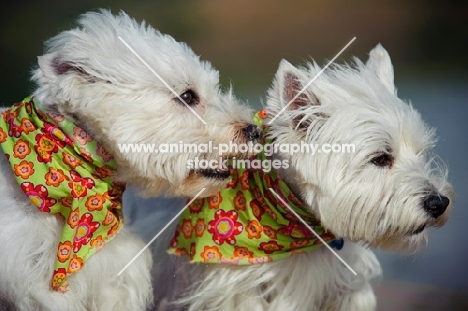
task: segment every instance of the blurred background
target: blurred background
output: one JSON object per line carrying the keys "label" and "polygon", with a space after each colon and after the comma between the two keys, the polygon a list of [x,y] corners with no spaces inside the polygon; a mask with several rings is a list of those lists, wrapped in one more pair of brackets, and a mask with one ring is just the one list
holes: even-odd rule
{"label": "blurred background", "polygon": [[[284,58],[297,65],[312,57],[320,64],[325,65],[351,38],[356,37],[355,41],[337,61],[350,61],[353,55],[365,60],[370,49],[380,42],[389,51],[395,66],[395,82],[400,97],[411,101],[429,123],[436,128],[440,139],[436,151],[450,168],[450,178],[458,195],[451,219],[445,227],[431,231],[428,246],[418,254],[409,256],[376,251],[384,271],[384,277],[373,286],[378,296],[379,310],[468,310],[468,176],[468,3],[460,1],[413,0],[355,1],[318,0],[314,1],[239,0],[233,1],[199,0],[134,1],[86,0],[76,2],[3,0],[0,5],[0,82],[0,104],[7,106],[22,99],[31,93],[34,87],[29,81],[30,71],[36,63],[36,56],[43,54],[43,42],[61,31],[74,27],[74,21],[79,14],[99,8],[109,8],[115,13],[122,9],[138,20],[143,19],[163,32],[189,44],[202,59],[211,61],[220,72],[222,87],[227,88],[232,85],[237,96],[256,108],[260,107],[280,61]],[[148,237],[158,228],[139,228]]]}

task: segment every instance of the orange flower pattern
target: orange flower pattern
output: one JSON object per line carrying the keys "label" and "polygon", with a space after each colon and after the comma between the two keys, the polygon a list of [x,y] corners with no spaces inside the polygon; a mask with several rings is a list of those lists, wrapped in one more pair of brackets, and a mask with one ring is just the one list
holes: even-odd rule
{"label": "orange flower pattern", "polygon": [[49,172],[45,175],[46,185],[51,186],[57,187],[64,181],[69,179],[61,169],[56,169],[52,167],[49,167]]}
{"label": "orange flower pattern", "polygon": [[24,160],[18,164],[14,164],[14,172],[16,176],[20,177],[25,180],[29,178],[35,172],[34,168],[34,164],[32,162],[28,162]]}
{"label": "orange flower pattern", "polygon": [[212,196],[208,198],[207,198],[210,210],[211,209],[217,209],[219,208],[219,204],[222,202],[222,198],[219,194],[215,194],[217,195]]}
{"label": "orange flower pattern", "polygon": [[93,140],[93,138],[89,135],[82,129],[78,127],[74,127],[73,130],[73,136],[74,140],[78,142],[81,145],[85,145]]}
{"label": "orange flower pattern", "polygon": [[81,269],[83,265],[83,259],[78,257],[75,255],[74,254],[72,258],[70,261],[67,272],[72,273],[73,273]]}
{"label": "orange flower pattern", "polygon": [[182,224],[181,231],[183,234],[185,238],[191,238],[193,231],[194,228],[193,227],[192,223],[190,219],[184,219],[183,221],[182,219]]}
{"label": "orange flower pattern", "polygon": [[97,168],[96,167],[96,171],[99,177],[102,178],[112,177],[113,175],[113,171],[108,166],[104,165],[104,166]]}
{"label": "orange flower pattern", "polygon": [[72,252],[72,246],[70,241],[65,241],[64,243],[60,242],[59,245],[58,250],[58,254],[57,254],[59,262],[63,263],[64,262],[68,260]]}
{"label": "orange flower pattern", "polygon": [[188,253],[186,249],[182,248],[178,248],[175,250],[175,254],[179,256],[188,256]]}
{"label": "orange flower pattern", "polygon": [[81,165],[81,161],[75,157],[71,154],[67,152],[63,152],[63,163],[67,164],[71,169],[75,169],[77,167]]}
{"label": "orange flower pattern", "polygon": [[24,134],[28,134],[33,131],[37,129],[36,128],[28,118],[23,118],[21,121],[22,126]]}
{"label": "orange flower pattern", "polygon": [[113,212],[109,210],[106,213],[105,217],[103,221],[103,225],[108,226],[115,222],[116,218]]}
{"label": "orange flower pattern", "polygon": [[263,215],[265,211],[264,209],[256,199],[253,199],[249,204],[252,212],[256,219],[261,220]]}
{"label": "orange flower pattern", "polygon": [[92,195],[88,197],[86,202],[85,205],[88,209],[89,212],[94,212],[92,211],[98,210],[98,211],[102,210],[103,205],[105,201],[105,200],[104,196],[98,193],[94,194],[96,195]]}
{"label": "orange flower pattern", "polygon": [[189,207],[190,213],[199,213],[201,210],[204,204],[204,198],[196,198]]}
{"label": "orange flower pattern", "polygon": [[64,197],[59,199],[60,204],[61,204],[65,207],[72,207],[73,202],[73,198],[71,197]]}
{"label": "orange flower pattern", "polygon": [[59,292],[66,292],[68,283],[67,279],[69,275],[77,272],[85,265],[86,259],[99,250],[119,232],[122,226],[123,216],[121,209],[122,201],[123,185],[113,182],[111,177],[117,163],[108,152],[83,130],[62,116],[41,111],[30,97],[3,112],[0,121],[0,144],[10,164],[17,181],[23,191],[39,211],[54,214],[65,220],[61,238],[58,243],[55,267],[51,276],[52,289]]}
{"label": "orange flower pattern", "polygon": [[262,226],[259,224],[257,220],[249,220],[246,229],[248,236],[249,239],[259,239],[263,230]]}
{"label": "orange flower pattern", "polygon": [[200,256],[202,257],[203,261],[204,262],[208,262],[215,261],[219,260],[222,256],[220,252],[219,251],[218,247],[214,246],[212,247],[204,246],[203,252],[202,252]]}
{"label": "orange flower pattern", "polygon": [[275,240],[277,239],[277,235],[276,230],[275,230],[270,226],[263,226],[262,229],[263,229],[263,233],[270,238],[270,239]]}
{"label": "orange flower pattern", "polygon": [[248,190],[250,186],[249,185],[249,173],[248,171],[244,171],[240,176],[240,182],[242,191],[243,190]]}
{"label": "orange flower pattern", "polygon": [[281,245],[279,245],[277,241],[271,241],[267,242],[264,242],[260,243],[260,245],[259,249],[263,250],[266,254],[271,254],[276,251],[280,250],[285,247]]}
{"label": "orange flower pattern", "polygon": [[253,252],[249,251],[250,250],[246,247],[235,246],[234,249],[234,256],[238,257],[239,258],[252,258],[253,256]]}
{"label": "orange flower pattern", "polygon": [[90,244],[91,246],[96,248],[96,251],[99,251],[106,243],[104,239],[103,239],[101,235],[100,235],[90,241]]}
{"label": "orange flower pattern", "polygon": [[246,207],[246,201],[245,196],[244,196],[242,191],[238,191],[237,195],[234,197],[233,202],[236,210],[243,211],[245,211]]}
{"label": "orange flower pattern", "polygon": [[67,224],[73,229],[77,226],[79,221],[80,215],[80,213],[79,208],[76,208],[70,213],[68,218],[67,220]]}
{"label": "orange flower pattern", "polygon": [[13,155],[14,157],[19,159],[23,159],[30,154],[31,150],[28,142],[21,139],[19,139],[15,144],[13,148]]}
{"label": "orange flower pattern", "polygon": [[[314,215],[309,213],[302,203],[292,192],[274,169],[267,173],[260,169],[234,169],[230,166],[231,180],[224,189],[214,196],[194,200],[182,214],[174,236],[170,244],[169,253],[181,256],[188,256],[191,262],[200,263],[204,262],[237,265],[261,264],[312,251],[322,246],[321,242],[310,230],[315,231],[327,243],[333,243],[337,241],[335,237],[324,229]],[[261,120],[267,116],[264,111],[256,116],[256,123],[261,126]],[[295,211],[309,226],[306,226],[290,211],[289,207]],[[263,161],[269,159],[263,152],[256,156],[258,160]],[[288,204],[283,204],[278,200],[273,191]],[[263,143],[267,142],[264,136]]]}
{"label": "orange flower pattern", "polygon": [[203,218],[201,218],[197,220],[195,228],[195,232],[197,237],[202,237],[204,233],[206,226],[205,227],[205,222]]}
{"label": "orange flower pattern", "polygon": [[1,143],[5,142],[8,136],[8,134],[4,132],[2,128],[0,128],[0,143]]}

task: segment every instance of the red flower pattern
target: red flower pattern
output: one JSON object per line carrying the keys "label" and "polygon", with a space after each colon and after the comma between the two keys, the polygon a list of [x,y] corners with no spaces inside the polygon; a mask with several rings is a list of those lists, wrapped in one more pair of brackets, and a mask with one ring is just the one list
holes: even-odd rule
{"label": "red flower pattern", "polygon": [[57,200],[53,198],[48,197],[48,190],[44,186],[40,184],[36,186],[29,182],[24,182],[21,184],[21,188],[30,199],[35,206],[37,206],[40,211],[45,212],[51,212],[50,207],[56,204]]}
{"label": "red flower pattern", "polygon": [[290,236],[294,238],[300,239],[305,238],[309,238],[314,236],[312,232],[305,226],[302,224],[291,222],[288,225],[278,229],[278,232]]}
{"label": "red flower pattern", "polygon": [[72,190],[71,194],[74,198],[78,198],[83,197],[87,195],[87,190],[92,188],[93,186],[94,188],[94,181],[90,178],[82,178],[79,173],[75,172],[77,171],[70,171],[70,176],[73,182],[69,182],[68,185]]}
{"label": "red flower pattern", "polygon": [[75,230],[75,235],[73,241],[73,250],[75,253],[79,251],[83,245],[88,244],[93,234],[98,228],[100,226],[99,222],[93,222],[93,216],[89,213],[85,213],[81,218]]}
{"label": "red flower pattern", "polygon": [[243,230],[243,225],[239,222],[237,222],[238,216],[237,212],[233,211],[233,210],[226,212],[223,210],[218,210],[215,214],[215,219],[208,223],[208,232],[213,235],[213,239],[216,244],[221,245],[226,242],[232,245],[235,244],[236,240],[235,236],[240,234]]}
{"label": "red flower pattern", "polygon": [[280,245],[279,246],[277,241],[270,241],[268,242],[264,242],[260,243],[259,249],[263,251],[267,254],[271,254],[276,251],[278,251],[284,248],[284,246]]}

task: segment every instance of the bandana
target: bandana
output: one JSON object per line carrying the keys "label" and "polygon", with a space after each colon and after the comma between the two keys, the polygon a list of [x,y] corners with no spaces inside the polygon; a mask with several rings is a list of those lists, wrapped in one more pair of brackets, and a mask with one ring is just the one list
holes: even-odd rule
{"label": "bandana", "polygon": [[63,219],[64,227],[58,246],[57,257],[52,278],[52,289],[64,293],[67,289],[67,277],[81,269],[88,258],[101,248],[107,242],[114,238],[123,225],[123,217],[121,209],[124,186],[112,181],[112,174],[116,167],[115,160],[103,147],[83,130],[62,116],[41,111],[32,98],[27,98],[2,113],[4,118],[0,118],[0,143],[6,156],[10,163],[17,181],[24,192],[41,212],[53,214]]}
{"label": "bandana", "polygon": [[[239,265],[259,264],[279,260],[300,254],[312,251],[322,246],[321,242],[273,193],[270,188],[277,194],[328,244],[337,241],[333,235],[325,230],[311,213],[307,212],[301,201],[297,199],[274,169],[267,173],[261,169],[234,169],[230,166],[231,180],[224,189],[214,196],[207,198],[198,198],[183,212],[168,252],[172,254],[188,256],[191,263],[223,263]],[[256,114],[254,120],[257,125],[262,125],[266,115],[263,110]],[[272,160],[262,152],[253,159],[266,160]],[[264,134],[263,143],[271,143],[266,139]],[[264,126],[264,133],[268,130]],[[335,245],[340,248],[339,242]]]}

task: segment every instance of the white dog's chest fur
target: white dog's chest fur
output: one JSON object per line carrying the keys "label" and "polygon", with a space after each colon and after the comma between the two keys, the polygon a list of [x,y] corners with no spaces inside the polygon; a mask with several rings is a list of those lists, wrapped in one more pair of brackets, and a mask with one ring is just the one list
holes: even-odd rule
{"label": "white dog's chest fur", "polygon": [[[338,253],[357,273],[356,277],[325,247],[309,253],[266,264],[240,267],[236,266],[215,264],[190,264],[185,257],[167,256],[161,264],[164,269],[160,269],[155,279],[157,283],[164,281],[165,289],[155,288],[156,307],[152,310],[187,310],[201,310],[210,309],[226,311],[239,310],[269,310],[273,311],[294,310],[375,310],[376,300],[368,282],[381,274],[380,266],[372,251],[347,240],[342,248]],[[167,303],[181,298],[186,302],[176,305]],[[204,282],[197,288],[200,281]],[[190,286],[196,286],[190,291]],[[188,289],[191,295],[186,295]]]}
{"label": "white dog's chest fur", "polygon": [[[94,301],[95,310],[111,310],[120,303],[116,301],[109,305],[109,300],[101,298],[109,294],[119,298],[115,284],[118,273],[144,245],[142,240],[129,232],[125,227],[117,237],[89,259],[80,272],[70,276],[70,291],[64,294],[60,293],[51,293],[50,284],[57,252],[57,246],[63,227],[63,222],[56,216],[41,212],[31,203],[29,199],[20,188],[15,179],[10,165],[2,151],[0,151],[0,198],[1,202],[0,209],[0,254],[0,292],[8,290],[9,298],[13,300],[19,310],[41,310],[42,306],[46,306],[51,310],[89,310],[87,301]],[[142,286],[151,287],[150,278],[148,272],[151,265],[151,255],[147,252],[137,259],[134,266],[130,266],[120,277],[131,283],[136,282],[135,288]],[[141,301],[140,310],[144,310],[148,299],[143,297],[134,297]],[[137,293],[122,292],[119,294],[123,297]],[[91,292],[93,297],[88,297]]]}

